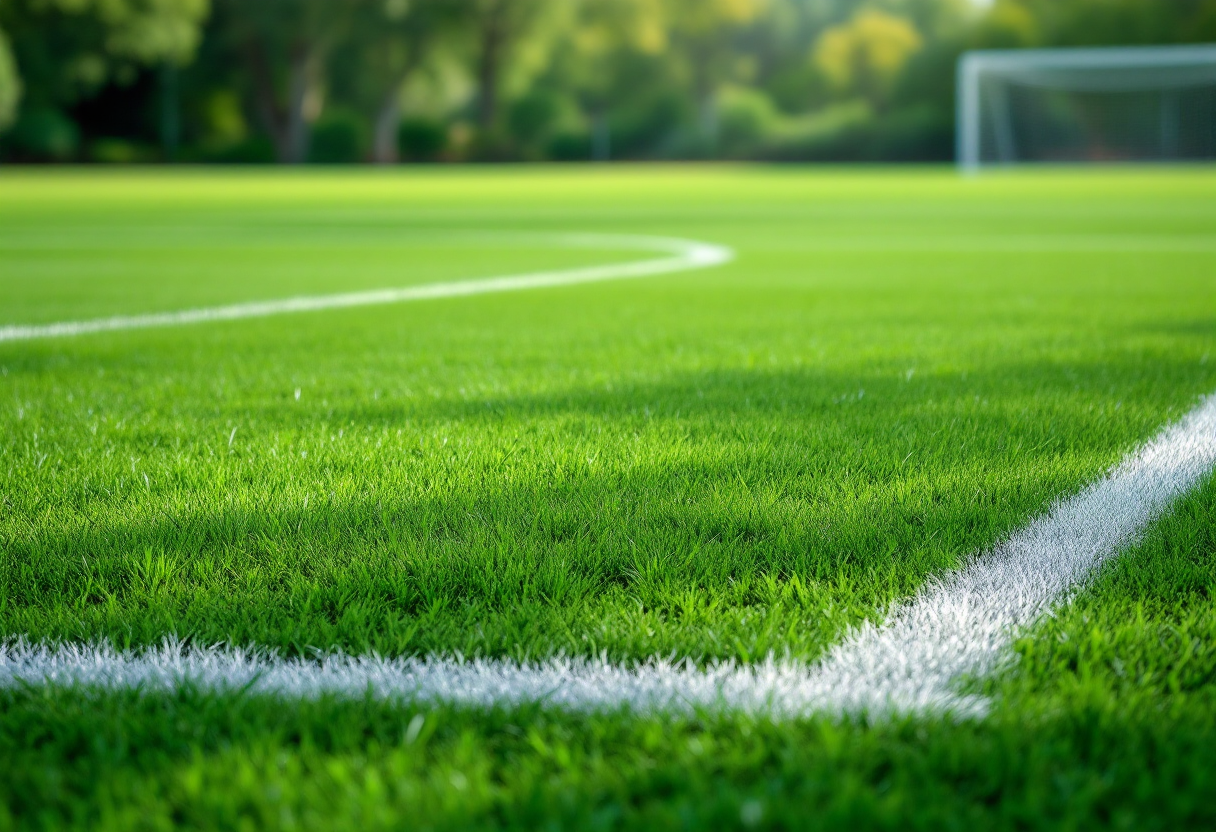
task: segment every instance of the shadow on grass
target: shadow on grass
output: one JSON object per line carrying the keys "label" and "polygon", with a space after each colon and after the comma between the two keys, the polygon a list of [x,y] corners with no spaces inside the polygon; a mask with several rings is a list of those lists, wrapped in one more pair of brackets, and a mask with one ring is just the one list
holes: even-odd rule
{"label": "shadow on grass", "polygon": [[812,816],[820,829],[978,828],[1005,829],[1109,828],[1113,817],[1137,829],[1208,829],[1216,820],[1209,794],[1216,783],[1216,726],[1199,703],[1162,713],[1073,703],[1048,715],[1012,711],[980,723],[919,719],[884,721],[809,719],[779,724],[760,718],[584,716],[548,712],[532,707],[484,712],[370,702],[297,702],[185,692],[177,696],[28,690],[0,692],[0,743],[9,750],[0,765],[0,804],[16,817],[85,824],[90,828],[128,828],[131,820],[192,828],[292,828],[287,819],[308,818],[308,828],[588,828],[651,829],[800,828]]}

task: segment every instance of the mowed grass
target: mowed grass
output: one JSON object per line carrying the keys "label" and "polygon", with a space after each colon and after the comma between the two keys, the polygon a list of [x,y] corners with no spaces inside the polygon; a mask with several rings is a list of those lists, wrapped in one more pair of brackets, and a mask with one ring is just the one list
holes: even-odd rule
{"label": "mowed grass", "polygon": [[14,278],[0,283],[0,325],[45,323],[68,320],[169,311],[242,302],[397,287],[629,260],[619,249],[564,245],[560,239],[546,243],[523,235],[417,232],[390,222],[334,228],[323,220],[282,226],[273,219],[251,229],[240,218],[212,217],[187,226],[150,229],[145,221],[128,215],[101,228],[84,227],[67,242],[56,228],[24,229],[5,241],[6,262]]}
{"label": "mowed grass", "polygon": [[704,714],[694,718],[616,714],[576,716],[539,708],[481,711],[388,704],[374,701],[284,701],[185,690],[174,696],[32,688],[0,691],[0,807],[0,822],[25,828],[164,829],[685,829],[1211,829],[1216,817],[1216,616],[1212,552],[1216,550],[1216,485],[1210,484],[1103,575],[1075,607],[1046,623],[1019,644],[1020,666],[983,686],[997,704],[982,723],[930,718],[774,721],[737,714]]}
{"label": "mowed grass", "polygon": [[[962,180],[951,172],[652,167],[339,174],[6,173],[0,180],[0,323],[31,323],[630,260],[622,251],[550,248],[527,235],[578,232],[673,235],[733,246],[739,257],[727,267],[635,281],[0,346],[0,635],[143,646],[171,637],[281,649],[537,658],[563,654],[753,660],[772,653],[813,660],[849,625],[871,617],[1086,483],[1216,387],[1215,174],[1206,170],[1036,173]],[[1216,768],[1211,607],[1213,490],[1194,497],[1065,613],[1019,644],[1021,663],[1005,678],[976,682],[998,698],[987,722],[770,722],[745,716],[581,718],[539,709],[485,713],[366,702],[291,703],[191,691],[173,697],[52,690],[5,691],[0,726],[5,804],[18,824],[353,827],[435,826],[565,827],[1103,825],[1173,828],[1212,820],[1205,800]]]}

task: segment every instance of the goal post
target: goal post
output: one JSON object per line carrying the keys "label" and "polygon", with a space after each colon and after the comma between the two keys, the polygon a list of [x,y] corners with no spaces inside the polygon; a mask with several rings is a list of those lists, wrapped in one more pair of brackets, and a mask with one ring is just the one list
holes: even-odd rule
{"label": "goal post", "polygon": [[973,172],[985,166],[1059,162],[1192,161],[1216,159],[1216,46],[1208,45],[971,51],[960,57],[957,75],[956,159],[961,169]]}

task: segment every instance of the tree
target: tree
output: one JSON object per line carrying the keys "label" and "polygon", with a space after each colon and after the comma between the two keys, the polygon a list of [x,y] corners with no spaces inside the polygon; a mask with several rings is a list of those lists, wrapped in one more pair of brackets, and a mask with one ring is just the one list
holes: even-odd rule
{"label": "tree", "polygon": [[591,121],[593,158],[606,161],[611,155],[610,112],[623,100],[636,96],[637,90],[631,83],[633,59],[639,55],[654,56],[668,45],[661,8],[657,0],[584,0],[577,7],[562,43],[561,57],[563,79]]}
{"label": "tree", "polygon": [[209,12],[209,0],[8,0],[0,5],[0,26],[11,38],[12,60],[5,60],[5,49],[0,45],[0,79],[7,74],[10,80],[0,80],[0,110],[15,107],[15,89],[24,89],[22,109],[15,131],[18,145],[31,155],[64,158],[74,152],[76,129],[62,111],[110,83],[126,83],[133,79],[142,67],[183,65],[193,57],[202,36],[201,28]]}
{"label": "tree", "polygon": [[875,10],[860,11],[849,23],[827,29],[817,42],[814,51],[814,62],[836,88],[865,96],[877,107],[881,107],[908,60],[923,46],[923,39],[910,22],[903,18]]}
{"label": "tree", "polygon": [[1209,0],[1075,0],[1069,3],[1053,3],[1042,0],[1021,0],[1030,10],[1040,25],[1046,41],[1053,45],[1072,46],[1181,43],[1209,40],[1214,35],[1212,23],[1216,18],[1216,4]]}
{"label": "tree", "polygon": [[474,31],[476,54],[477,121],[484,131],[491,131],[498,122],[502,80],[505,67],[519,41],[537,20],[544,9],[546,0],[466,0]]}
{"label": "tree", "polygon": [[349,34],[358,14],[372,0],[216,0],[217,29],[244,63],[255,115],[274,144],[277,158],[284,163],[302,163],[307,156],[310,125],[320,113],[324,100],[327,63],[330,54]]}
{"label": "tree", "polygon": [[693,92],[700,116],[702,136],[710,153],[714,151],[718,132],[716,99],[719,88],[736,71],[738,54],[734,48],[734,39],[741,29],[757,20],[766,6],[765,0],[664,0],[666,27],[672,42],[682,53],[690,70]]}
{"label": "tree", "polygon": [[21,83],[7,39],[2,31],[0,31],[0,132],[4,131],[15,119],[17,108],[21,95]]}
{"label": "tree", "polygon": [[192,58],[201,38],[201,29],[209,11],[209,0],[10,0],[0,4],[0,28],[7,32],[30,100],[40,104],[69,104],[111,81],[129,79],[138,68],[166,63],[184,64]]}
{"label": "tree", "polygon": [[401,117],[401,100],[404,86],[423,66],[443,41],[463,20],[461,4],[452,0],[377,0],[362,9],[350,43],[353,60],[358,67],[355,95],[373,112],[373,159],[380,163],[393,163],[398,159],[397,135]]}

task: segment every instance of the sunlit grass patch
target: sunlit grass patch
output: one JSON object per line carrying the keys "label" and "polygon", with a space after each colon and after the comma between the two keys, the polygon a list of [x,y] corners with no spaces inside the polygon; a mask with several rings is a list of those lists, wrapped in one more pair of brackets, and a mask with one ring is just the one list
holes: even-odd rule
{"label": "sunlit grass patch", "polygon": [[[449,241],[465,233],[654,233],[732,245],[739,259],[716,270],[630,282],[62,340],[0,344],[0,636],[142,647],[167,638],[267,647],[300,657],[318,650],[542,659],[554,655],[754,661],[770,654],[814,661],[851,625],[872,618],[1090,481],[1216,386],[1211,179],[1204,171],[957,179],[942,172],[824,175],[798,170],[642,170],[607,176],[517,171],[421,176],[162,178],[57,177],[44,191],[31,175],[0,177],[0,323],[33,322],[594,263],[633,254]],[[406,819],[441,826],[794,825],[810,811],[825,824],[1028,825],[1104,819],[1139,827],[1199,825],[1212,771],[1210,489],[1194,497],[1061,614],[1027,636],[1012,674],[980,683],[999,703],[983,724],[922,720],[773,723],[753,717],[570,716],[544,709],[483,712],[388,703],[288,702],[186,691],[174,696],[26,689],[3,691],[4,803],[15,818],[96,826],[144,817],[198,826],[392,826]]]}

